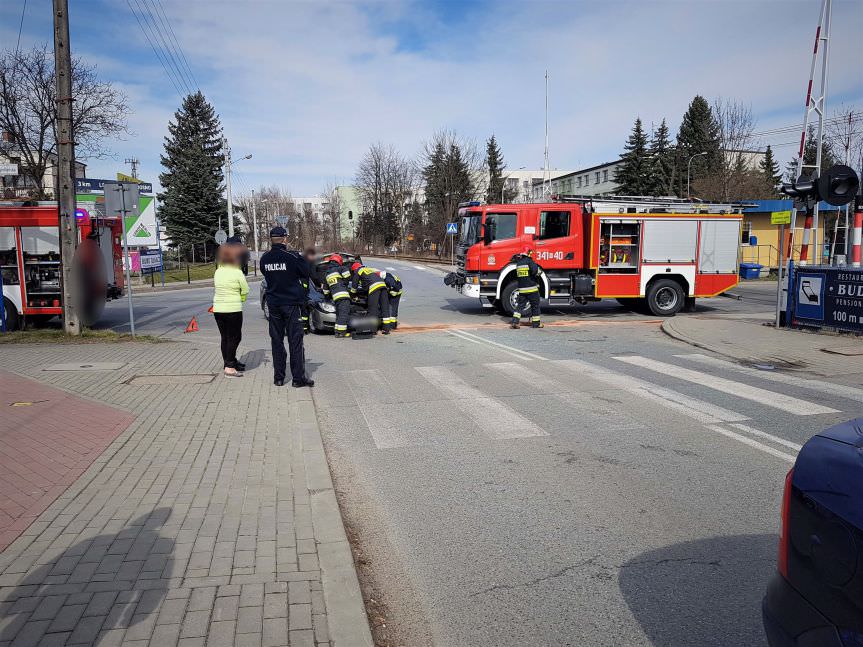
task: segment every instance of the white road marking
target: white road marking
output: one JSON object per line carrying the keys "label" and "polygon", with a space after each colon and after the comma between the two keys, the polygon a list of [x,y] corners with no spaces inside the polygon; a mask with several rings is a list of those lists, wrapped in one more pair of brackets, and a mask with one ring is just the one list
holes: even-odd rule
{"label": "white road marking", "polygon": [[385,415],[380,415],[380,409],[374,405],[383,402],[389,402],[392,398],[393,390],[387,382],[384,376],[379,370],[353,370],[347,373],[349,386],[375,444],[378,449],[386,449],[404,446],[411,444],[411,440],[404,432],[404,426]]}
{"label": "white road marking", "polygon": [[442,366],[414,367],[423,377],[442,392],[451,397],[451,402],[478,425],[486,435],[495,440],[542,436],[547,436],[548,433],[504,403],[488,395],[468,384],[451,370]]}
{"label": "white road marking", "polygon": [[428,272],[432,272],[433,271],[429,268],[423,266],[417,265],[413,265],[414,268],[419,270]]}
{"label": "white road marking", "polygon": [[[465,335],[460,334],[462,331],[456,331],[448,330],[447,333],[451,335],[455,336],[465,341],[480,345],[483,345],[483,343],[477,339],[473,339]],[[517,353],[502,349],[499,349],[500,351],[518,359],[529,361],[531,361],[531,358],[525,356]]]}
{"label": "white road marking", "polygon": [[715,424],[750,420],[747,416],[709,403],[628,375],[622,374],[606,368],[579,360],[556,360],[552,362],[555,366],[560,366],[580,376],[585,376],[654,402],[683,414],[704,424]]}
{"label": "white road marking", "polygon": [[542,356],[507,345],[498,342],[492,341],[461,329],[457,329],[447,332],[460,336],[469,338],[478,342],[487,344],[501,348],[521,356],[522,359],[531,360],[540,360],[544,361],[547,359]]}
{"label": "white road marking", "polygon": [[761,379],[777,382],[825,393],[831,395],[838,395],[859,402],[863,401],[863,390],[850,386],[822,381],[818,381],[784,373],[767,371],[741,365],[728,361],[697,353],[693,354],[676,355],[676,357],[693,361],[707,365],[757,377]]}
{"label": "white road marking", "polygon": [[794,464],[796,457],[763,444],[750,438],[741,435],[717,425],[709,425],[708,429],[720,434],[738,441],[766,453],[785,460]]}
{"label": "white road marking", "polygon": [[837,410],[779,393],[762,389],[705,373],[688,369],[671,364],[639,356],[616,356],[616,360],[690,382],[738,397],[749,400],[796,415],[813,415],[827,413],[836,413]]}
{"label": "white road marking", "polygon": [[802,445],[795,443],[765,432],[756,429],[748,425],[737,423],[730,423],[729,426],[755,436],[762,437],[778,444],[783,445],[798,452],[802,449]]}
{"label": "white road marking", "polygon": [[575,385],[568,385],[562,381],[532,370],[521,364],[514,362],[499,362],[497,363],[486,363],[485,366],[505,374],[510,377],[537,388],[545,393],[554,394],[564,394],[572,391],[576,389]]}
{"label": "white road marking", "polygon": [[389,271],[395,272],[396,270],[396,268],[389,266],[388,265],[385,269]]}

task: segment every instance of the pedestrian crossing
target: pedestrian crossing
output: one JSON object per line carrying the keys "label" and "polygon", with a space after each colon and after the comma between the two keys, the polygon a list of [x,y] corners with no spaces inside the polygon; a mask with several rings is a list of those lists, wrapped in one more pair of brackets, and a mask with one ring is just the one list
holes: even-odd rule
{"label": "pedestrian crossing", "polygon": [[[758,420],[790,420],[789,429],[811,429],[813,433],[836,421],[836,415],[858,416],[863,390],[784,373],[764,372],[701,354],[673,355],[659,359],[638,355],[619,355],[602,358],[552,360],[499,343],[499,353],[510,356],[510,360],[472,364],[405,366],[385,373],[374,368],[342,372],[376,449],[384,450],[469,440],[534,442],[540,438],[563,433],[545,402],[556,402],[555,408],[565,408],[574,428],[615,420],[610,430],[617,434],[634,433],[645,425],[639,420],[639,411],[662,412],[678,428],[693,434],[711,432],[763,454],[792,463],[801,446],[797,439],[760,430]],[[481,336],[459,330],[452,336],[471,343],[496,344]],[[829,407],[822,396],[830,395]]]}

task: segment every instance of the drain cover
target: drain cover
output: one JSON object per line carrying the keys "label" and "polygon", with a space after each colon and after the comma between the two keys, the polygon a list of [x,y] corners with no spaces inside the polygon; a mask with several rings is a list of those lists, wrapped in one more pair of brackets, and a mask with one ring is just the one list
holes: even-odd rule
{"label": "drain cover", "polygon": [[143,375],[135,376],[124,383],[131,385],[166,385],[189,384],[206,384],[212,382],[216,376],[213,374],[187,374],[185,375]]}
{"label": "drain cover", "polygon": [[91,363],[66,363],[56,364],[44,367],[42,371],[109,371],[121,369],[125,364],[116,362],[93,362]]}

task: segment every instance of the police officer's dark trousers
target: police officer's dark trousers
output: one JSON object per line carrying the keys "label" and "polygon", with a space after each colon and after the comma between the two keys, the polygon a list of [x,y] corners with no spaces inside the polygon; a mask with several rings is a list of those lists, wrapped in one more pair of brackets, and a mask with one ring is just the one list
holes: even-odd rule
{"label": "police officer's dark trousers", "polygon": [[517,304],[518,309],[514,314],[513,322],[518,323],[521,317],[521,313],[529,303],[530,306],[530,318],[532,325],[539,325],[541,313],[540,308],[540,297],[539,290],[527,293],[519,292]]}
{"label": "police officer's dark trousers", "polygon": [[285,380],[287,355],[284,342],[285,335],[288,339],[288,349],[290,356],[290,364],[291,374],[294,381],[305,381],[304,335],[303,324],[301,318],[301,305],[269,305],[269,330],[273,358],[274,380]]}
{"label": "police officer's dark trousers", "polygon": [[368,312],[370,316],[377,317],[383,330],[389,330],[391,326],[389,300],[389,296],[385,288],[381,288],[371,292],[368,296]]}

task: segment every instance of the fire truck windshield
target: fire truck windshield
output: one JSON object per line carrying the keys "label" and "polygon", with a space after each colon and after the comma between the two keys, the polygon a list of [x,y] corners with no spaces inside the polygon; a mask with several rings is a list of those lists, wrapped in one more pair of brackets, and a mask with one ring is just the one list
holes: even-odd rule
{"label": "fire truck windshield", "polygon": [[477,243],[480,239],[481,221],[481,213],[477,212],[469,212],[461,218],[459,237],[459,244],[469,246]]}

